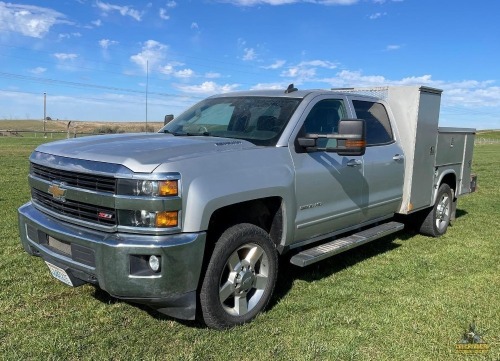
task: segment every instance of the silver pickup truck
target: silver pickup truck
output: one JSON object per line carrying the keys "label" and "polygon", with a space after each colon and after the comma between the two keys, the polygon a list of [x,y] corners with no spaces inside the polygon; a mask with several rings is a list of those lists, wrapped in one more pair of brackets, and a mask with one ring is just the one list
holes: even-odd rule
{"label": "silver pickup truck", "polygon": [[474,191],[476,179],[471,170],[475,129],[438,128],[441,90],[416,86],[367,89],[298,90],[291,86],[285,91],[254,91],[224,94],[201,101],[164,126],[157,134],[148,133],[84,137],[41,145],[31,154],[29,176],[32,200],[19,208],[19,225],[21,240],[26,253],[43,258],[54,277],[71,286],[91,283],[120,299],[149,305],[163,313],[180,319],[194,319],[198,314],[209,327],[221,329],[248,322],[266,307],[275,287],[278,270],[278,256],[288,252],[291,264],[302,267],[403,229],[400,219],[409,216],[417,220],[420,232],[432,236],[441,236],[454,218],[457,197]]}

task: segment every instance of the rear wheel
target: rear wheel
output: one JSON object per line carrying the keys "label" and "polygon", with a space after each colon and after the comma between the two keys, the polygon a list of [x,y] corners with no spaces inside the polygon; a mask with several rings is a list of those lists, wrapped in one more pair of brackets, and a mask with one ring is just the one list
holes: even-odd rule
{"label": "rear wheel", "polygon": [[216,244],[207,268],[200,292],[200,301],[203,318],[208,326],[217,329],[224,329],[248,322],[267,306],[275,286],[278,268],[277,252],[273,243],[269,236],[263,229],[251,224],[238,224],[226,230],[221,236]]}
{"label": "rear wheel", "polygon": [[442,184],[439,188],[435,203],[433,207],[429,209],[421,225],[419,230],[422,234],[434,237],[438,237],[444,234],[449,226],[452,212],[453,197],[451,189],[448,184]]}

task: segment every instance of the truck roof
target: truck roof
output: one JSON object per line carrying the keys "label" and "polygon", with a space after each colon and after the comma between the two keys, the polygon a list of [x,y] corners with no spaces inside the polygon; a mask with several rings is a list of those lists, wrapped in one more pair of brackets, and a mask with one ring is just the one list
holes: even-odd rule
{"label": "truck roof", "polygon": [[325,89],[310,89],[298,90],[291,83],[286,91],[281,89],[273,90],[253,90],[233,92],[215,95],[212,97],[227,97],[250,96],[275,97],[298,98],[302,99],[311,94],[321,95],[322,94],[331,94],[361,97],[372,100],[388,100],[388,93],[390,89],[401,89],[408,91],[412,88],[416,88],[429,93],[441,94],[443,90],[424,86],[389,86],[367,87],[337,88],[333,88],[329,90]]}
{"label": "truck roof", "polygon": [[[215,95],[211,96],[211,98],[228,97],[256,96],[267,97],[299,98],[304,98],[311,94],[322,95],[320,94],[352,95],[352,92],[339,90],[313,89],[296,90],[290,92],[286,92],[280,89],[281,90],[253,90],[232,92]],[[371,96],[364,94],[356,94],[357,96],[361,96],[373,99],[377,99],[377,97]]]}

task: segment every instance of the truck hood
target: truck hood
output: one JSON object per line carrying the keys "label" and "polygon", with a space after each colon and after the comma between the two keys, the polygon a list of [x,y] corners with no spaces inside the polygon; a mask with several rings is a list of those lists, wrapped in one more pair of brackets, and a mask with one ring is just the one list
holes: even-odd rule
{"label": "truck hood", "polygon": [[37,147],[38,152],[69,158],[107,163],[121,164],[134,172],[141,172],[150,173],[162,163],[196,157],[204,157],[220,152],[237,151],[243,149],[257,148],[253,144],[247,141],[237,139],[196,136],[175,136],[170,134],[146,133],[107,135],[85,137],[49,143]]}

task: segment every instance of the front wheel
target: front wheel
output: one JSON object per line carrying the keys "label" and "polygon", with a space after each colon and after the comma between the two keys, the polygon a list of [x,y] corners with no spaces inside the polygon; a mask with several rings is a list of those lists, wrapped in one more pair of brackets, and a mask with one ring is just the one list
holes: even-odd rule
{"label": "front wheel", "polygon": [[217,329],[224,329],[248,322],[266,307],[272,295],[276,282],[278,267],[278,261],[276,249],[268,234],[263,229],[251,224],[238,224],[226,230],[221,236],[216,244],[207,268],[200,292],[200,301],[203,318],[205,322],[209,327]]}
{"label": "front wheel", "polygon": [[446,184],[442,184],[439,188],[435,203],[433,207],[429,209],[429,210],[420,226],[420,233],[434,237],[438,237],[444,234],[449,226],[452,212],[453,197],[451,188]]}

